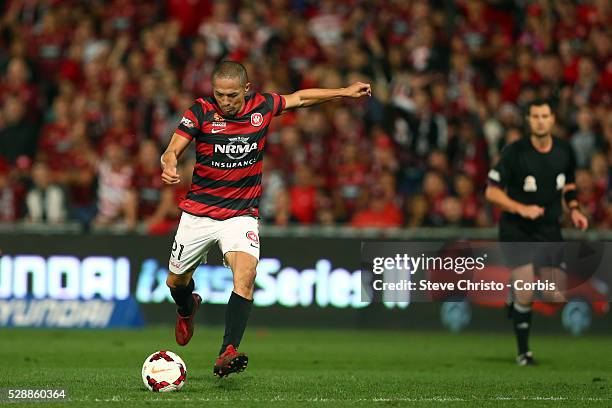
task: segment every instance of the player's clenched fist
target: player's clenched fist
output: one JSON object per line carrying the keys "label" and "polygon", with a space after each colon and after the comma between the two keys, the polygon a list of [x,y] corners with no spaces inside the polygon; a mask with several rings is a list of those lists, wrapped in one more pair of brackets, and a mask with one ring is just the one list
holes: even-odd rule
{"label": "player's clenched fist", "polygon": [[171,166],[167,165],[164,169],[161,176],[164,183],[169,184],[176,184],[180,182],[180,178],[177,172],[177,170],[176,166]]}
{"label": "player's clenched fist", "polygon": [[364,96],[371,96],[371,85],[366,83],[357,82],[346,88],[346,96],[356,98]]}

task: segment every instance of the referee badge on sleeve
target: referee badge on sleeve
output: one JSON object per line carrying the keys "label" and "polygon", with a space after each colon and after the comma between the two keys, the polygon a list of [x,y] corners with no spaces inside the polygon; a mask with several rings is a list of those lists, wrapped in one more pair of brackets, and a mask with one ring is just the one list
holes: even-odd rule
{"label": "referee badge on sleeve", "polygon": [[501,181],[501,177],[499,171],[495,170],[496,169],[491,169],[488,174],[488,178],[498,183],[502,182]]}

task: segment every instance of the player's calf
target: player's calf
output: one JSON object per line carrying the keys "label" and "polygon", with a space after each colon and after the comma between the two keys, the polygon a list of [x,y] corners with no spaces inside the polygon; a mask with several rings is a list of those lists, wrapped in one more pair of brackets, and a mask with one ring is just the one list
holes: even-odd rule
{"label": "player's calf", "polygon": [[169,272],[166,281],[166,283],[170,290],[171,295],[177,306],[178,314],[184,317],[191,315],[194,307],[194,303],[192,295],[195,286],[190,274],[186,274],[180,275]]}

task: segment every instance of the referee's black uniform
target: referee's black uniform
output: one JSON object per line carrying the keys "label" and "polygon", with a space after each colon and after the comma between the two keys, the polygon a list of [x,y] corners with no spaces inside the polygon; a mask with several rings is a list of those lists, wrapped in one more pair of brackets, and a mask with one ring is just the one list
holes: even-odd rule
{"label": "referee's black uniform", "polygon": [[[540,152],[533,146],[529,137],[525,137],[503,148],[498,164],[488,173],[488,182],[504,190],[511,199],[526,205],[537,205],[544,208],[544,215],[533,220],[524,218],[520,215],[503,211],[500,222],[499,235],[500,242],[558,242],[563,240],[561,232],[561,219],[563,212],[561,200],[564,186],[575,182],[575,159],[573,151],[569,143],[556,137],[552,137],[552,148],[546,153]],[[529,258],[535,256],[534,252],[518,246],[507,246],[513,253],[507,261],[514,266],[530,263],[535,260]]]}
{"label": "referee's black uniform", "polygon": [[[500,221],[499,236],[506,262],[511,268],[532,264],[534,272],[543,267],[563,268],[563,247],[558,242],[563,240],[560,223],[563,211],[561,202],[564,186],[575,183],[575,158],[571,146],[564,140],[552,136],[552,147],[546,152],[539,152],[533,145],[530,137],[525,137],[503,148],[499,163],[488,173],[488,182],[505,191],[509,198],[524,205],[536,205],[543,208],[544,212],[540,217],[533,219],[524,218],[519,214],[504,211]],[[509,305],[509,315],[513,320],[518,349],[517,363],[521,365],[534,364],[533,357],[529,350],[528,341],[532,313],[530,305],[521,304],[513,300]]]}

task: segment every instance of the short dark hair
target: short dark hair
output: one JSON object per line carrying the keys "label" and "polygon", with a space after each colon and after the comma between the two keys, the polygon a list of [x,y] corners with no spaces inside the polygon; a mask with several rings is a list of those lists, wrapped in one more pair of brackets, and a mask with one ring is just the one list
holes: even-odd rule
{"label": "short dark hair", "polygon": [[528,102],[526,108],[526,114],[527,116],[530,114],[532,106],[548,106],[550,110],[552,115],[554,115],[553,105],[550,101],[546,99],[537,98],[533,100]]}
{"label": "short dark hair", "polygon": [[245,67],[241,64],[237,62],[233,61],[225,60],[218,63],[213,71],[212,76],[213,82],[215,78],[238,78],[241,86],[245,86],[248,82],[248,78],[247,73]]}

